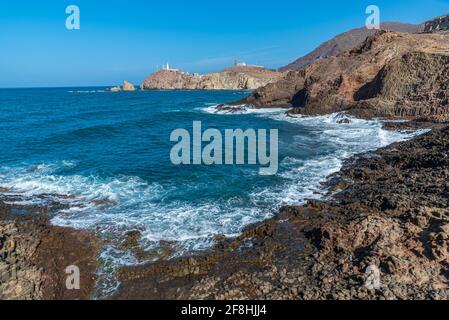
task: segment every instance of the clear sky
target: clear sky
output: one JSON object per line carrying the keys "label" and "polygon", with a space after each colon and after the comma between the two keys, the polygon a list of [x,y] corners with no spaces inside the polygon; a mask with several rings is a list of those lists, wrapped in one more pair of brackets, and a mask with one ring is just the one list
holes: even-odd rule
{"label": "clear sky", "polygon": [[[449,0],[342,0],[338,1],[296,0],[259,1],[253,0],[166,0],[162,1],[150,0],[72,0],[12,1],[0,0],[0,87],[117,85],[126,79],[138,85],[149,74],[166,62],[177,68],[192,72],[207,72],[220,70],[232,64],[235,59],[272,68],[281,67],[312,50],[324,41],[342,32],[364,25],[366,17],[365,10],[371,3],[380,7],[382,22],[392,21],[418,23],[449,12]],[[68,31],[65,26],[66,6],[76,4],[81,10],[81,29]]]}

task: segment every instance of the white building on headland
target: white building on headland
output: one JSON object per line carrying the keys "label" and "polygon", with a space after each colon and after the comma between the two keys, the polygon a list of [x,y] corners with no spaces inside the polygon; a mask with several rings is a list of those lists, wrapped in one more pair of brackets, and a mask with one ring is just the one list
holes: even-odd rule
{"label": "white building on headland", "polygon": [[168,63],[164,65],[163,64],[162,70],[169,71],[179,72],[179,69],[171,69],[169,65],[169,63]]}

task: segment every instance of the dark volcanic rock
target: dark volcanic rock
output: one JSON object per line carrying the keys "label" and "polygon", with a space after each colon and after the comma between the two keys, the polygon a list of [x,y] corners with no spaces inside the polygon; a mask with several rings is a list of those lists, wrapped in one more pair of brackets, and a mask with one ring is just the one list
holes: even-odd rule
{"label": "dark volcanic rock", "polygon": [[425,23],[424,30],[425,32],[444,31],[449,30],[449,15],[443,15]]}

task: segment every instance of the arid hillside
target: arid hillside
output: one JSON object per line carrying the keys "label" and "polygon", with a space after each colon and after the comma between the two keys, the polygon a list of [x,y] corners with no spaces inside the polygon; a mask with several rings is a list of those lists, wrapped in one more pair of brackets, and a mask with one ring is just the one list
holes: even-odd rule
{"label": "arid hillside", "polygon": [[191,74],[174,70],[161,70],[150,75],[140,87],[145,90],[159,89],[168,90],[253,90],[281,79],[283,73],[278,72],[260,67],[252,66],[236,66],[238,67],[228,68],[221,72],[206,74],[202,75],[198,74]]}

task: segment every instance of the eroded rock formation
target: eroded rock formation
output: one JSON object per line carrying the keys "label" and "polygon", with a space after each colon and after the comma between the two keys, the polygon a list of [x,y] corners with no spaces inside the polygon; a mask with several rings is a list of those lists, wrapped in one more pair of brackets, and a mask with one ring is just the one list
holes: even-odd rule
{"label": "eroded rock formation", "polygon": [[131,92],[136,91],[134,85],[126,80],[125,80],[122,87],[118,86],[117,87],[113,87],[107,90],[107,91],[114,92],[122,92],[120,91]]}
{"label": "eroded rock formation", "polygon": [[354,50],[330,58],[317,61],[305,69],[298,72],[290,72],[279,81],[256,90],[253,95],[234,104],[249,104],[256,108],[278,106],[293,107],[292,114],[299,113],[307,115],[324,114],[342,111],[347,111],[357,116],[372,117],[431,118],[442,121],[446,120],[449,73],[449,34],[410,34],[385,31],[379,31]]}

